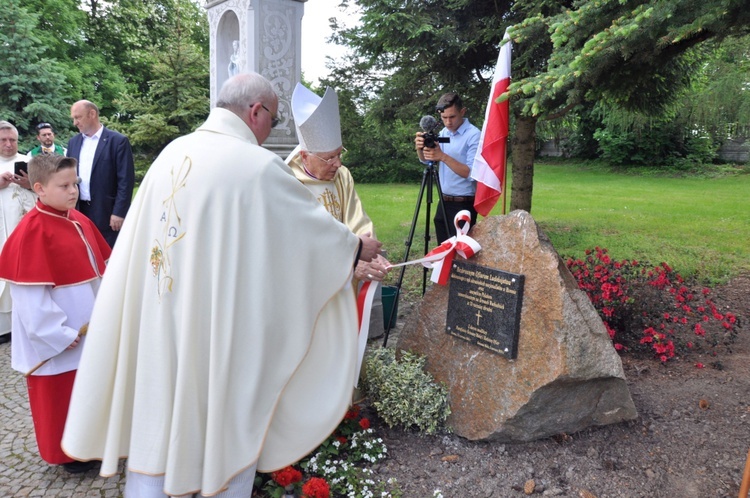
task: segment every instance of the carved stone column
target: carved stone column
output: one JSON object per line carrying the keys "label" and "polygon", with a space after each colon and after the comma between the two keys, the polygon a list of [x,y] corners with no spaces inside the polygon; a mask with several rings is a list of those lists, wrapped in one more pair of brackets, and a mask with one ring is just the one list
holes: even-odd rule
{"label": "carved stone column", "polygon": [[296,146],[297,142],[290,104],[292,92],[301,75],[301,22],[304,11],[304,0],[205,0],[204,7],[208,13],[210,36],[210,87],[211,107],[215,106],[219,89],[232,73],[254,71],[266,77],[272,84],[279,98],[279,113],[280,123],[272,132],[264,146],[284,157]]}

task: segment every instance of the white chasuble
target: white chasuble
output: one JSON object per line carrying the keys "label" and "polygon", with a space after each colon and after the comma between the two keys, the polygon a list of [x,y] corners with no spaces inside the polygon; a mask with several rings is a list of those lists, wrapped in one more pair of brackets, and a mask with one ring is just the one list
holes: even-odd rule
{"label": "white chasuble", "polygon": [[131,472],[165,476],[165,492],[175,495],[199,492],[208,495],[219,493],[232,477],[257,462],[259,471],[272,471],[298,461],[322,442],[338,425],[350,403],[356,358],[357,324],[355,303],[349,285],[359,240],[347,227],[333,219],[276,155],[258,146],[253,134],[235,114],[217,107],[200,129],[171,143],[151,166],[133,202],[112,255],[97,298],[74,389],[63,444],[64,451],[79,460],[102,459],[101,475],[116,475],[118,459],[124,457]]}

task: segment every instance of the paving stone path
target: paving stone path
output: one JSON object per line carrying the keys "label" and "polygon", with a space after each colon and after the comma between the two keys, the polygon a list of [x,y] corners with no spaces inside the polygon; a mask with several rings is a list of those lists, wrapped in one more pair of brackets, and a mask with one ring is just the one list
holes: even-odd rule
{"label": "paving stone path", "polygon": [[0,498],[39,497],[84,498],[94,497],[101,498],[116,498],[122,496],[125,481],[121,463],[120,475],[109,478],[99,477],[97,468],[82,474],[71,475],[60,466],[52,466],[43,461],[38,453],[29,406],[25,378],[11,368],[10,343],[0,345],[0,377],[2,384],[2,396],[0,396]]}

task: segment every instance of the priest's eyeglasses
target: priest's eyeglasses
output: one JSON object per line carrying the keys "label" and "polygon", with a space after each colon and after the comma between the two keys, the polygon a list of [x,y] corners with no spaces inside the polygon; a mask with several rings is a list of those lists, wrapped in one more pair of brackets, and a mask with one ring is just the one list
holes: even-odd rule
{"label": "priest's eyeglasses", "polygon": [[262,108],[266,110],[271,116],[272,121],[271,122],[271,127],[274,128],[280,123],[280,120],[278,116],[273,114],[265,105],[261,103]]}
{"label": "priest's eyeglasses", "polygon": [[329,165],[333,165],[337,161],[341,163],[343,158],[347,151],[348,150],[344,147],[339,153],[332,157],[327,159],[323,158],[316,154],[310,152],[309,154],[319,159]]}

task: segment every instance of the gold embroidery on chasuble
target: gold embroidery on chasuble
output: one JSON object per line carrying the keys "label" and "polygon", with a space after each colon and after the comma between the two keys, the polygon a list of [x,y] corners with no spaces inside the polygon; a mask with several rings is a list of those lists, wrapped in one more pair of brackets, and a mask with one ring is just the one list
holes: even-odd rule
{"label": "gold embroidery on chasuble", "polygon": [[187,155],[177,170],[173,167],[171,173],[171,193],[163,202],[164,209],[160,215],[160,222],[162,226],[162,236],[155,240],[150,255],[150,264],[153,274],[157,280],[158,294],[160,298],[164,293],[172,291],[174,280],[171,270],[170,255],[170,249],[185,236],[185,232],[182,228],[182,221],[179,212],[176,194],[185,187],[187,178],[192,166],[192,161]]}
{"label": "gold embroidery on chasuble", "polygon": [[317,199],[334,218],[338,220],[342,220],[342,211],[340,199],[339,199],[337,194],[326,187],[322,194],[319,195]]}
{"label": "gold embroidery on chasuble", "polygon": [[[18,202],[20,215],[21,218],[26,215],[29,211],[26,205],[28,202],[30,197],[24,192],[25,189],[16,184],[12,184],[7,187],[9,188],[13,188],[13,192],[11,198]],[[33,198],[31,206],[35,205],[34,204]]]}

